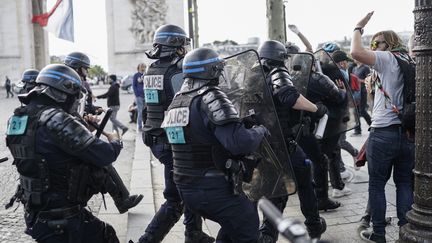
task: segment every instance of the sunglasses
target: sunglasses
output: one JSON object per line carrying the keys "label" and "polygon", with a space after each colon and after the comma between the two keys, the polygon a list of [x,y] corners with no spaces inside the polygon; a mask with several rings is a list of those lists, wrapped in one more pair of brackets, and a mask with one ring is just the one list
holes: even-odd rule
{"label": "sunglasses", "polygon": [[371,47],[372,49],[376,49],[377,48],[379,44],[386,43],[386,41],[374,41],[372,42],[371,43]]}

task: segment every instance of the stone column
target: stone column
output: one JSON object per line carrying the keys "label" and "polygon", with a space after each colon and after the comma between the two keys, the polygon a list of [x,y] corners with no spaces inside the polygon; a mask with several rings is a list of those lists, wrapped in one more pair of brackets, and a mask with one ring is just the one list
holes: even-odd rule
{"label": "stone column", "polygon": [[[47,34],[42,27],[38,24],[37,23],[33,23],[34,46],[34,54],[35,68],[39,70],[40,70],[49,63],[48,45]],[[45,1],[31,1],[32,3],[32,9],[33,15],[38,15],[44,12],[45,12],[46,6]]]}
{"label": "stone column", "polygon": [[411,210],[406,215],[408,223],[401,228],[398,242],[408,243],[409,242],[432,242],[432,141],[432,126],[431,122],[432,116],[432,22],[432,0],[415,0],[415,10],[414,8],[415,23],[414,52],[416,56],[416,124],[415,165],[414,174],[415,178],[414,199],[414,203]]}

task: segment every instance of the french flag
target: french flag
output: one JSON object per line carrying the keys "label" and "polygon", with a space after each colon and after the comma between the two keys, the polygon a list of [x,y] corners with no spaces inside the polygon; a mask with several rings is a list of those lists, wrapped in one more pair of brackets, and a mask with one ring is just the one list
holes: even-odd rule
{"label": "french flag", "polygon": [[57,0],[56,4],[53,7],[49,12],[38,15],[34,15],[32,19],[32,23],[39,23],[46,30],[54,34],[58,38],[74,42],[74,34],[73,11],[73,7],[72,0]]}

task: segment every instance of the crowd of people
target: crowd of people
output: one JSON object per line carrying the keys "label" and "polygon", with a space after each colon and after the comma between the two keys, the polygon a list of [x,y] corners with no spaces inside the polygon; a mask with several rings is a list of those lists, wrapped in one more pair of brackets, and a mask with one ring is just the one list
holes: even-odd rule
{"label": "crowd of people", "polygon": [[[133,80],[135,103],[129,109],[144,143],[164,166],[164,202],[157,211],[138,242],[161,242],[180,218],[184,214],[185,243],[226,242],[277,242],[278,229],[265,214],[260,225],[257,209],[257,198],[250,197],[247,190],[254,190],[267,197],[281,212],[286,207],[291,189],[272,179],[282,175],[295,181],[305,225],[310,238],[319,239],[327,227],[325,218],[320,216],[320,210],[336,210],[343,205],[335,199],[350,195],[353,191],[344,184],[349,178],[340,151],[345,149],[354,159],[353,167],[357,169],[356,158],[360,152],[346,140],[346,131],[354,129],[353,137],[361,135],[360,116],[370,126],[366,152],[369,177],[369,200],[359,228],[360,238],[374,242],[385,242],[386,210],[385,186],[392,172],[396,187],[398,225],[402,226],[407,223],[405,215],[413,203],[413,187],[414,145],[411,132],[404,127],[399,115],[403,109],[404,77],[397,58],[401,55],[411,60],[405,47],[394,31],[380,31],[373,36],[370,48],[364,47],[361,41],[363,31],[372,16],[373,11],[360,20],[354,28],[350,56],[334,43],[328,43],[307,62],[313,51],[311,44],[295,25],[289,25],[289,29],[297,34],[306,47],[306,53],[291,42],[284,43],[274,40],[264,41],[257,50],[258,57],[247,60],[253,64],[244,74],[245,84],[252,85],[240,96],[241,102],[260,112],[246,114],[238,104],[238,97],[220,82],[235,82],[224,67],[230,63],[210,48],[198,48],[188,52],[190,40],[183,29],[175,25],[163,25],[156,30],[151,50],[146,51],[147,58],[154,60],[148,67],[143,63],[138,64]],[[117,120],[116,115],[120,107],[119,86],[116,75],[109,75],[110,87],[106,93],[95,96],[86,80],[90,60],[84,53],[74,52],[65,57],[64,64],[51,64],[40,70],[26,70],[23,75],[26,93],[17,96],[22,103],[10,118],[7,131],[7,142],[20,176],[20,183],[9,207],[17,200],[25,205],[26,232],[39,242],[118,242],[115,230],[108,224],[101,221],[85,208],[89,199],[96,193],[110,193],[120,213],[124,213],[142,200],[143,195],[131,195],[111,163],[116,160],[122,148],[121,136],[128,131],[128,127]],[[106,98],[114,133],[101,132],[98,116],[105,110],[93,104],[94,98]],[[217,222],[221,227],[215,239],[202,231],[203,218]],[[328,120],[324,134],[319,138],[315,136],[316,127],[323,117]],[[272,171],[267,162],[280,161],[281,171]],[[261,103],[275,108],[274,114],[267,109],[259,110]],[[372,98],[372,116],[368,111],[368,100]],[[278,188],[278,193],[264,188],[270,183],[270,188]],[[99,139],[98,133],[104,134],[108,141]],[[242,180],[250,186],[242,189]],[[333,190],[329,198],[329,181]],[[270,123],[268,117],[276,118]],[[267,182],[254,184],[258,180]]]}

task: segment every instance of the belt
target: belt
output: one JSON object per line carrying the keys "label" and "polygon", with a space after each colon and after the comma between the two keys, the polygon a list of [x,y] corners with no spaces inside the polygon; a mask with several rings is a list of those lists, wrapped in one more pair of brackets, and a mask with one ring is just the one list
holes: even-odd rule
{"label": "belt", "polygon": [[394,124],[384,127],[370,127],[370,132],[383,131],[396,131],[400,129],[401,128],[401,124]]}
{"label": "belt", "polygon": [[40,211],[38,214],[38,218],[44,220],[50,220],[63,219],[70,218],[76,215],[80,212],[82,208],[80,205],[78,205],[68,208],[61,208],[53,209],[45,211]]}

